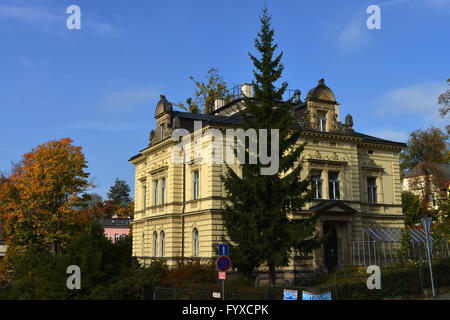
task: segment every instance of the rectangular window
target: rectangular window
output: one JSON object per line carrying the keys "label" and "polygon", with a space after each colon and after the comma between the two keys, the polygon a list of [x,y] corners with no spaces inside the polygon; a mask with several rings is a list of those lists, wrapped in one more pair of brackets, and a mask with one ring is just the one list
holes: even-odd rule
{"label": "rectangular window", "polygon": [[329,177],[329,198],[333,200],[339,200],[340,198],[340,192],[339,177],[339,173],[337,172],[330,172],[328,173]]}
{"label": "rectangular window", "polygon": [[164,140],[164,124],[161,124],[160,127],[160,131],[161,137],[160,135],[160,140]]}
{"label": "rectangular window", "polygon": [[368,194],[368,199],[369,203],[377,203],[377,191],[376,178],[370,177],[367,178]]}
{"label": "rectangular window", "polygon": [[196,200],[199,198],[199,171],[197,170],[193,172],[193,199]]}
{"label": "rectangular window", "polygon": [[118,241],[119,239],[119,234],[115,234],[114,237],[114,242]]}
{"label": "rectangular window", "polygon": [[157,205],[158,203],[158,180],[154,180],[154,205]]}
{"label": "rectangular window", "polygon": [[326,132],[327,130],[327,112],[323,111],[318,111],[318,118],[319,130],[323,132]]}
{"label": "rectangular window", "polygon": [[165,202],[165,188],[166,180],[167,179],[163,178],[161,180],[161,204],[164,204]]}
{"label": "rectangular window", "polygon": [[314,199],[322,199],[322,184],[321,171],[314,171],[311,173],[312,181],[312,188],[314,191]]}
{"label": "rectangular window", "polygon": [[145,211],[146,207],[146,201],[147,189],[145,185],[143,188],[143,208]]}

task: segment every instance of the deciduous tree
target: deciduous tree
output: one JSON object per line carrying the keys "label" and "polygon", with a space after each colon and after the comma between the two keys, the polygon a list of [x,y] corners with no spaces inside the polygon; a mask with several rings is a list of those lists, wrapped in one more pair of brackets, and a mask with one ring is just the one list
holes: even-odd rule
{"label": "deciduous tree", "polygon": [[81,195],[90,185],[88,178],[89,174],[85,171],[87,163],[80,147],[74,145],[69,137],[40,145],[24,155],[19,165],[15,167],[11,175],[2,181],[0,188],[0,218],[4,225],[3,233],[9,246],[8,252],[20,251],[24,249],[43,250],[50,248],[53,254],[60,252],[62,247],[67,245],[84,227],[93,218],[79,213],[76,207],[80,205]]}
{"label": "deciduous tree", "polygon": [[193,99],[192,96],[186,100],[187,108],[183,103],[179,102],[178,106],[186,110],[189,108],[189,111],[193,113],[201,113],[201,107],[203,107],[203,114],[209,114],[214,110],[215,104],[216,99],[223,99],[227,102],[231,101],[231,95],[228,89],[225,81],[221,75],[219,74],[219,70],[215,68],[211,68],[207,73],[206,82],[202,82],[195,79],[194,77],[190,76],[189,77],[194,83],[196,87]]}
{"label": "deciduous tree", "polygon": [[[438,104],[442,105],[443,106],[439,109],[440,115],[443,118],[447,117],[446,116],[450,111],[450,89],[448,89],[438,97]],[[448,134],[450,135],[450,125],[447,125],[446,128]],[[447,81],[448,85],[450,85],[450,77]]]}
{"label": "deciduous tree", "polygon": [[400,155],[400,166],[403,172],[402,175],[410,179],[410,188],[421,191],[422,206],[428,211],[432,210],[428,205],[431,196],[435,193],[440,193],[448,179],[447,174],[441,165],[449,163],[448,156],[449,150],[448,135],[443,132],[438,128],[432,126],[426,130],[417,130],[411,133],[408,141],[406,150],[402,151]]}

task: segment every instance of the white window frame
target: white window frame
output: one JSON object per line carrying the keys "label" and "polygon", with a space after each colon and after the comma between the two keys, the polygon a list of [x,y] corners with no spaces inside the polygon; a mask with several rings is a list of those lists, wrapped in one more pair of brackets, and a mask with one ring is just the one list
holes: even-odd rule
{"label": "white window frame", "polygon": [[147,202],[146,204],[147,191],[147,187],[145,186],[143,186],[143,210],[146,210]]}
{"label": "white window frame", "polygon": [[157,205],[158,203],[158,181],[157,179],[153,181],[154,187],[154,205]]}
{"label": "white window frame", "polygon": [[[368,198],[368,202],[371,203],[377,203],[377,181],[376,177],[367,177],[367,182]],[[369,180],[373,180],[374,184],[369,184]]]}
{"label": "white window frame", "polygon": [[157,257],[158,247],[158,235],[156,231],[153,234],[153,256],[156,257]]}
{"label": "white window frame", "polygon": [[160,139],[161,141],[164,140],[164,124],[160,124]]}
{"label": "white window frame", "polygon": [[[325,111],[318,111],[319,129],[322,132],[327,132],[327,112]],[[325,114],[326,115],[322,116],[319,114],[321,113],[324,112]]]}
{"label": "white window frame", "polygon": [[166,183],[166,178],[164,177],[162,178],[161,179],[161,204],[164,204],[165,203],[165,199]]}
{"label": "white window frame", "polygon": [[199,198],[199,179],[200,175],[199,174],[199,170],[194,170],[193,173],[193,200],[198,200]]}
{"label": "white window frame", "polygon": [[[328,173],[329,196],[330,199],[333,200],[340,200],[340,173],[335,171],[332,171]],[[334,174],[337,174],[337,178],[335,179],[330,177]],[[329,187],[331,186],[332,188]]]}
{"label": "white window frame", "polygon": [[160,234],[161,242],[161,257],[164,257],[165,255],[165,234],[163,230],[162,230]]}
{"label": "white window frame", "polygon": [[322,171],[313,171],[312,174],[312,182],[314,190],[314,199],[323,199],[323,186]]}

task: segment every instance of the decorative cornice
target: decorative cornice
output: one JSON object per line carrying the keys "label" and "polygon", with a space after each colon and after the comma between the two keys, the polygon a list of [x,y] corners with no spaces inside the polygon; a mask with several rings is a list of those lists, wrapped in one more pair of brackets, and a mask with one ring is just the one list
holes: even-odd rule
{"label": "decorative cornice", "polygon": [[322,155],[317,149],[317,151],[313,153],[309,153],[307,156],[306,161],[316,163],[327,163],[332,164],[347,165],[348,163],[344,157],[339,157],[336,152],[333,152],[332,155]]}

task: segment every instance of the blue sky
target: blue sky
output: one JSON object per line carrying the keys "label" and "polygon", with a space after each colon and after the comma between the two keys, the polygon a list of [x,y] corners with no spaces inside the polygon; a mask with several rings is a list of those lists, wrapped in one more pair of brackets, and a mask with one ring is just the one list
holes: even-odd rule
{"label": "blue sky", "polygon": [[[259,30],[259,16],[265,1],[229,1],[75,0],[0,0],[0,171],[10,170],[10,161],[17,161],[34,147],[47,141],[68,137],[83,148],[91,175],[98,187],[93,191],[105,196],[116,177],[127,181],[134,189],[134,166],[127,160],[148,144],[148,133],[155,126],[154,109],[161,93],[173,102],[185,101],[195,91],[189,75],[202,79],[210,67],[217,67],[230,86],[253,80],[252,65],[247,52],[255,53],[253,40]],[[405,143],[409,132],[432,125],[443,128],[449,119],[439,119],[437,98],[446,88],[446,81],[450,76],[449,41],[450,19],[450,0],[334,1],[280,1],[266,0],[275,32],[275,39],[282,51],[285,69],[283,77],[291,89],[301,89],[303,98],[321,77],[334,92],[340,104],[341,119],[350,112],[357,131]],[[66,25],[66,8],[73,3],[81,7],[81,30],[67,30]],[[370,30],[366,27],[367,7],[375,3],[381,7],[381,30]]]}

